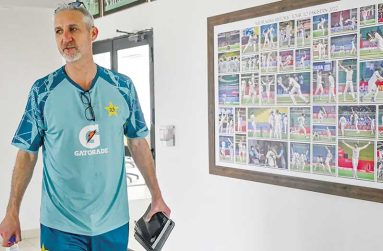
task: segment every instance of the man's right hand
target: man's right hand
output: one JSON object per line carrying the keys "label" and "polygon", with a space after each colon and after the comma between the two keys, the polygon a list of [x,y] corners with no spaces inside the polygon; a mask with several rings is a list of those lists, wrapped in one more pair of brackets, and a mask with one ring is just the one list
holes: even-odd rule
{"label": "man's right hand", "polygon": [[2,242],[2,246],[5,247],[9,247],[14,244],[13,243],[9,243],[9,239],[13,236],[17,237],[16,238],[16,243],[20,241],[21,241],[21,231],[19,217],[15,215],[9,214],[7,214],[4,218],[0,225],[0,233],[3,240]]}

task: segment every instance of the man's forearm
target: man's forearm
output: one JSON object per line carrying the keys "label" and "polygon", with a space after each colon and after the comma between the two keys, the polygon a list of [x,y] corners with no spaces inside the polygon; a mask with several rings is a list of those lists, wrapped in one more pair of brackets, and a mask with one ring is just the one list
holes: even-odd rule
{"label": "man's forearm", "polygon": [[150,150],[148,144],[145,139],[130,139],[128,142],[129,148],[136,165],[142,174],[149,189],[153,198],[159,198],[162,196],[159,187],[155,171],[154,163],[152,155]]}
{"label": "man's forearm", "polygon": [[19,213],[21,202],[26,189],[31,179],[33,172],[37,159],[37,154],[28,153],[19,149],[16,160],[15,166],[13,171],[11,187],[11,191],[8,205],[7,210],[7,214],[19,215]]}

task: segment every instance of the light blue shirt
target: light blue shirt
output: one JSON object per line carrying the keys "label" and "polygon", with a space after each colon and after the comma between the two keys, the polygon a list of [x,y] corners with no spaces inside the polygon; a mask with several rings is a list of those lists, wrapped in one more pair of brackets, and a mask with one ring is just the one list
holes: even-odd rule
{"label": "light blue shirt", "polygon": [[[23,117],[12,141],[13,145],[25,151],[32,152],[37,152],[42,145],[43,161],[42,197],[41,206],[41,224],[56,229],[67,232],[92,236],[104,233],[126,224],[129,220],[126,175],[124,157],[124,135],[130,138],[144,138],[148,132],[133,83],[128,77],[101,67],[97,65],[97,73],[87,93],[66,74],[64,67],[35,82],[31,90]],[[94,111],[95,122],[90,111],[88,98]],[[87,99],[81,96],[86,95]]]}

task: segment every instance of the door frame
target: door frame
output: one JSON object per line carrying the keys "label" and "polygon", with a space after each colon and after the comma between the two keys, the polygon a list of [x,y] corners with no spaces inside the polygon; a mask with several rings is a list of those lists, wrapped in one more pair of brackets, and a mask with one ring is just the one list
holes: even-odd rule
{"label": "door frame", "polygon": [[[111,70],[118,72],[118,59],[117,54],[118,50],[126,49],[145,45],[149,45],[149,68],[150,100],[150,106],[151,112],[150,121],[145,123],[150,123],[149,127],[150,129],[150,149],[155,161],[155,104],[154,81],[154,66],[153,43],[153,29],[146,29],[148,30],[139,31],[134,33],[122,32],[126,34],[124,35],[113,38],[94,42],[93,45],[93,54],[98,54],[107,52],[111,52],[110,53]],[[125,146],[125,152],[126,156],[131,156],[129,149]]]}

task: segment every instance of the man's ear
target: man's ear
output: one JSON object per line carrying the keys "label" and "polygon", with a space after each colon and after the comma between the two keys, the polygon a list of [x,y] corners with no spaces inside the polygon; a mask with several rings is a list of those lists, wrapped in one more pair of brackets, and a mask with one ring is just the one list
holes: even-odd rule
{"label": "man's ear", "polygon": [[92,41],[95,41],[96,40],[98,36],[98,32],[99,32],[97,27],[93,26],[91,30]]}

